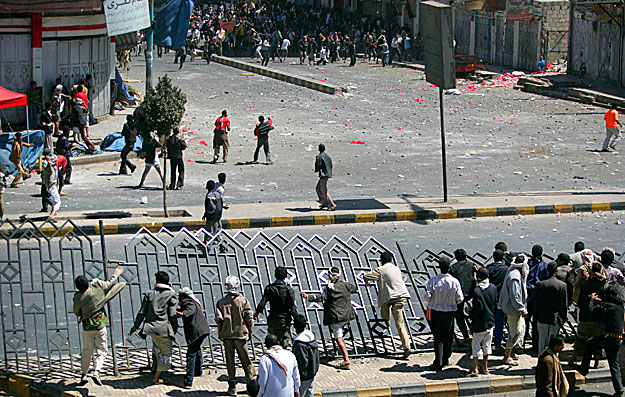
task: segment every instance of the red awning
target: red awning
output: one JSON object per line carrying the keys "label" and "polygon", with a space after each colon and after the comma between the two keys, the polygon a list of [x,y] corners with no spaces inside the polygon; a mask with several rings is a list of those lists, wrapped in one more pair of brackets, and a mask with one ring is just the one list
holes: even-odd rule
{"label": "red awning", "polygon": [[25,94],[21,94],[14,92],[8,90],[0,86],[0,109],[16,107],[25,106],[27,105],[27,97]]}

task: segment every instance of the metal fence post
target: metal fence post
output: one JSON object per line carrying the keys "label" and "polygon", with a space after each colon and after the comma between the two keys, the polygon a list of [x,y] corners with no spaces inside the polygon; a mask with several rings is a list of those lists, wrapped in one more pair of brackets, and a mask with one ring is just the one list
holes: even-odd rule
{"label": "metal fence post", "polygon": [[[99,227],[101,247],[104,276],[105,279],[108,280],[108,262],[104,232],[103,221],[99,219]],[[119,372],[116,353],[116,347],[114,333],[114,322],[109,320],[110,334],[112,352],[113,364],[114,375],[119,377]],[[111,316],[112,314],[111,310],[110,301],[107,304],[108,315]]]}

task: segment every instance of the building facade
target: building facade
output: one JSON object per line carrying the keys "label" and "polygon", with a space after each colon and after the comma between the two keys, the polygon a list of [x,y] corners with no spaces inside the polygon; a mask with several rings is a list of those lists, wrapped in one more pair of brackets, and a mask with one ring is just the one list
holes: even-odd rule
{"label": "building facade", "polygon": [[[110,108],[110,80],[114,78],[115,56],[115,44],[106,34],[106,25],[101,1],[76,0],[69,2],[63,0],[44,4],[31,5],[31,1],[25,0],[22,5],[3,5],[4,0],[0,0],[0,71],[0,86],[16,92],[25,93],[29,86],[30,81],[35,81],[42,91],[43,102],[50,101],[56,78],[60,78],[65,86],[70,87],[89,74],[93,76],[93,90],[91,94],[93,114],[97,117],[108,113]],[[10,122],[14,126],[25,126],[25,115],[23,109],[4,109],[1,115],[2,123]]]}

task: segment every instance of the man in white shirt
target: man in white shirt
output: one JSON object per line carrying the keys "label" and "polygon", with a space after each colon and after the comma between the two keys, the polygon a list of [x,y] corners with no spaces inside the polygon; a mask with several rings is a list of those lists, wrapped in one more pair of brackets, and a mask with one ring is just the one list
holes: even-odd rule
{"label": "man in white shirt", "polygon": [[378,305],[380,306],[383,319],[388,322],[392,313],[404,350],[404,357],[406,360],[412,352],[410,348],[410,338],[404,322],[403,309],[404,306],[411,297],[407,289],[400,268],[393,263],[393,257],[391,253],[387,251],[381,254],[380,259],[382,266],[377,268],[370,272],[366,273],[363,277],[366,285],[371,281],[377,281],[378,287]]}
{"label": "man in white shirt", "polygon": [[282,42],[280,49],[279,59],[281,63],[282,62],[287,59],[288,53],[288,49],[291,43],[289,39],[285,37]]}
{"label": "man in white shirt", "polygon": [[299,397],[300,379],[296,356],[291,352],[282,348],[279,343],[277,336],[272,334],[268,334],[265,339],[266,353],[259,359],[258,381],[260,389],[257,397]]}
{"label": "man in white shirt", "polygon": [[464,298],[460,284],[458,280],[449,274],[451,266],[451,259],[447,257],[441,257],[438,261],[441,274],[434,277],[429,280],[426,286],[426,300],[431,312],[431,321],[430,325],[434,340],[435,360],[429,369],[437,371],[448,365],[452,350],[454,331],[454,319],[458,304],[462,303]]}

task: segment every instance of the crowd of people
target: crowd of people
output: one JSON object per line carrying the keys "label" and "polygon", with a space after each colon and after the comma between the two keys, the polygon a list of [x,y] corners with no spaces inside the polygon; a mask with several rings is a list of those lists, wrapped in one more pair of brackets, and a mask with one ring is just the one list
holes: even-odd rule
{"label": "crowd of people", "polygon": [[[483,266],[471,261],[462,248],[454,252],[454,260],[442,255],[438,260],[439,274],[430,279],[426,286],[427,319],[433,336],[434,360],[429,369],[438,372],[450,364],[456,324],[464,338],[462,345],[470,347],[472,364],[467,373],[470,378],[488,373],[493,347],[503,353],[502,364],[511,368],[519,365],[517,354],[532,352],[538,357],[535,371],[537,396],[567,396],[569,387],[558,356],[565,346],[561,332],[568,320],[569,308],[573,306],[577,324],[574,353],[569,364],[585,376],[594,357],[595,369],[602,354],[607,358],[616,396],[624,394],[617,356],[622,343],[624,310],[625,279],[621,263],[616,261],[614,250],[608,246],[598,255],[577,241],[573,254],[560,253],[554,261],[544,261],[542,246],[534,244],[530,254],[509,251],[503,241],[495,245],[491,264]],[[202,375],[202,342],[210,332],[204,311],[214,310],[219,338],[223,344],[229,395],[237,394],[235,354],[239,360],[245,374],[248,394],[252,396],[313,396],[314,382],[320,363],[317,337],[310,328],[305,315],[298,313],[295,290],[290,284],[286,267],[275,267],[273,282],[265,287],[261,298],[255,309],[244,295],[238,278],[230,274],[225,280],[225,294],[212,309],[204,308],[191,289],[183,287],[178,293],[170,286],[168,273],[156,272],[154,289],[145,294],[130,334],[137,332],[143,337],[150,336],[153,344],[152,383],[157,384],[162,373],[170,369],[174,337],[178,328],[178,319],[182,317],[187,348],[187,363],[183,386],[191,388],[194,377]],[[88,280],[82,275],[75,279],[74,312],[83,324],[85,342],[82,353],[82,382],[86,383],[92,353],[97,350],[93,377],[95,384],[101,384],[99,376],[106,354],[106,322],[105,303],[124,287],[123,283],[113,283],[123,271],[118,266],[109,281]],[[357,317],[350,296],[358,292],[358,287],[343,278],[341,268],[333,265],[328,272],[328,280],[321,291],[299,292],[306,301],[322,303],[323,325],[329,328],[342,360],[334,367],[340,370],[350,370],[350,358],[343,338],[347,326]],[[394,263],[390,251],[380,254],[380,266],[363,275],[365,286],[375,281],[382,319],[388,323],[393,318],[403,349],[403,360],[415,353],[406,327],[403,311],[411,296],[404,281],[401,269]],[[255,369],[247,347],[255,324],[268,305],[265,351]],[[504,322],[509,330],[503,345]],[[525,349],[526,341],[531,341],[531,348]],[[208,182],[215,191],[214,181]]]}
{"label": "crowd of people", "polygon": [[[225,2],[199,6],[194,9],[184,48],[176,49],[175,61],[181,69],[188,54],[193,57],[200,48],[209,64],[211,54],[229,56],[249,56],[266,67],[269,60],[283,62],[290,56],[299,56],[301,64],[317,65],[350,60],[350,67],[355,64],[357,51],[365,54],[365,60],[381,61],[383,66],[392,64],[393,60],[417,60],[422,56],[423,46],[421,37],[412,38],[409,26],[400,26],[392,21],[374,17],[355,11],[316,8],[308,5],[300,5],[284,0],[279,0],[256,5],[252,2]],[[138,32],[139,43],[134,54],[139,54],[144,45],[144,36]],[[158,47],[156,52],[159,57],[170,49]],[[129,51],[125,51],[124,59],[129,58]],[[119,62],[125,66],[129,62]]]}

